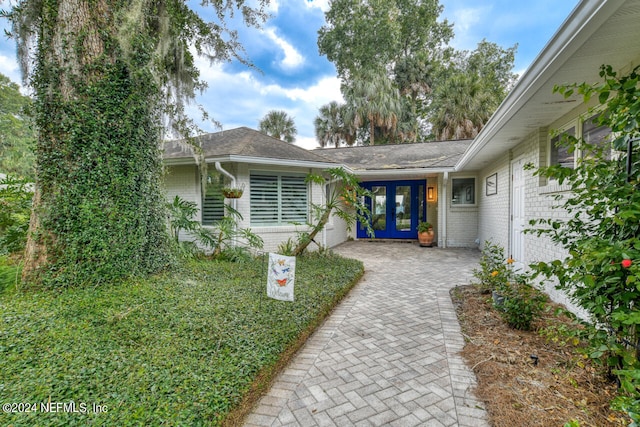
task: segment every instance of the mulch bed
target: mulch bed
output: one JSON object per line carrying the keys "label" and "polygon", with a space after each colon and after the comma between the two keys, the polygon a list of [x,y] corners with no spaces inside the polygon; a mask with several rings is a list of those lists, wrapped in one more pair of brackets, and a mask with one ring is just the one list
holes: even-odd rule
{"label": "mulch bed", "polygon": [[478,287],[470,285],[454,288],[451,294],[466,342],[462,355],[468,365],[474,372],[478,380],[478,386],[475,391],[477,397],[484,402],[492,426],[562,426],[571,421],[578,421],[580,426],[627,426],[630,420],[622,413],[613,411],[608,407],[615,394],[617,387],[598,366],[594,366],[579,350],[580,343],[574,338],[559,332],[562,328],[577,328],[571,318],[558,312],[561,306],[549,303],[550,308],[533,326],[532,331],[521,331],[510,328],[490,303],[490,294],[481,292]]}

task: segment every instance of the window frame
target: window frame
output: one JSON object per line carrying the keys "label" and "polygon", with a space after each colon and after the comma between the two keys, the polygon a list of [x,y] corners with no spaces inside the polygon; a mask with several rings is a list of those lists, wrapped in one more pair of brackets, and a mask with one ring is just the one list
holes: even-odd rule
{"label": "window frame", "polygon": [[[554,143],[554,139],[565,133],[572,128],[575,129],[574,136],[577,139],[583,139],[585,135],[584,134],[585,123],[605,112],[603,108],[592,109],[579,115],[575,118],[561,126],[557,128],[557,132],[554,136],[550,131],[548,141],[548,146],[547,165],[552,166],[559,163],[552,163],[552,154]],[[585,155],[584,151],[577,146],[573,154],[573,170],[578,166],[579,162]],[[613,156],[613,148],[610,146],[610,156]]]}
{"label": "window frame", "polygon": [[[478,202],[478,193],[477,189],[478,181],[476,176],[457,176],[451,178],[450,203],[451,208],[462,208],[473,207],[477,206]],[[471,186],[473,193],[472,192],[473,200],[471,203],[454,203],[454,187],[456,187],[453,182],[457,180],[473,180],[473,185]],[[468,192],[468,189],[464,190]]]}
{"label": "window frame", "polygon": [[[552,166],[561,164],[553,161],[553,153],[555,150],[555,140],[561,141],[562,136],[572,129],[573,129],[573,136],[578,139],[581,132],[580,126],[583,121],[578,117],[557,128],[555,132],[549,132],[548,143],[547,165]],[[579,150],[576,149],[572,154],[572,158],[573,164],[571,168],[575,169],[577,165],[577,160],[580,155]]]}
{"label": "window frame", "polygon": [[[201,194],[200,224],[203,226],[208,227],[214,226],[216,221],[218,221],[225,217],[225,200],[220,190],[226,183],[226,179],[221,173],[216,170],[207,170],[207,184]],[[219,206],[216,212],[218,215],[214,213],[211,214],[211,221],[205,219],[205,214],[207,198],[213,198],[218,199],[221,203],[221,215],[219,215]],[[217,178],[218,182],[216,183],[213,182],[213,177]],[[208,191],[211,184],[211,192]],[[217,192],[220,194],[215,194]]]}
{"label": "window frame", "polygon": [[[305,223],[309,220],[310,208],[310,192],[309,185],[306,181],[307,174],[278,171],[260,170],[251,170],[249,173],[249,221],[251,226],[256,227],[276,227],[291,226],[297,223]],[[276,210],[275,214],[276,220],[272,221],[264,220],[262,215],[258,215],[254,210],[258,208],[255,204],[254,200],[258,198],[260,194],[256,194],[256,188],[257,184],[254,180],[254,176],[259,176],[277,179],[275,197],[272,192],[270,197],[277,202]],[[300,179],[297,185],[304,184],[304,209],[301,205],[298,209],[304,212],[304,218],[287,218],[283,203],[285,200],[283,192],[283,178],[288,179]],[[296,200],[301,194],[294,192],[287,196],[289,200]],[[266,201],[262,209],[268,206],[269,193],[262,193],[267,196]]]}
{"label": "window frame", "polygon": [[[603,114],[605,109],[599,108],[592,111],[588,111],[588,116],[580,119],[580,137],[584,140],[585,134],[584,128],[586,124],[593,119]],[[609,145],[609,155],[608,160],[612,159],[614,155],[614,150],[612,144],[612,140],[609,136],[613,134],[612,129],[605,126],[598,126],[593,128],[593,130],[599,129],[604,127],[610,131],[606,134],[602,140],[597,143],[589,143],[592,145],[605,145],[601,143],[604,141]],[[581,149],[580,156],[581,159],[585,157],[586,153],[585,154]]]}

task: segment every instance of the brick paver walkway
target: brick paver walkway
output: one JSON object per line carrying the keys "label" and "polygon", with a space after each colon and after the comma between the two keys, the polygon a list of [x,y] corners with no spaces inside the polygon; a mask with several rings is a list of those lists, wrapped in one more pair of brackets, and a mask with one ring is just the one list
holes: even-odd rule
{"label": "brick paver walkway", "polygon": [[449,293],[450,288],[470,281],[479,256],[479,251],[463,249],[420,248],[418,244],[356,241],[340,245],[335,251],[344,255],[361,259],[365,265],[365,275],[277,379],[268,394],[264,396],[246,421],[246,426],[418,426],[487,426],[486,413],[473,394],[475,376],[466,366],[459,355],[464,343]]}

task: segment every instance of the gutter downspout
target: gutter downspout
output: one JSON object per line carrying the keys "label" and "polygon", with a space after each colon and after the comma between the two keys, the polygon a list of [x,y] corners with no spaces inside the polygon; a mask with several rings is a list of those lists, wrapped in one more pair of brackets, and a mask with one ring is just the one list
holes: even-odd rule
{"label": "gutter downspout", "polygon": [[[231,180],[231,187],[236,187],[236,178],[230,173],[224,169],[222,167],[220,163],[221,162],[216,161],[215,163],[215,167],[217,171],[221,173],[227,177]],[[231,207],[235,210],[237,211],[237,199],[232,199],[231,203]],[[237,242],[235,238],[233,240],[233,247],[237,246]],[[234,226],[234,231],[236,231],[237,223],[235,228]]]}
{"label": "gutter downspout", "polygon": [[445,196],[440,198],[440,200],[444,200],[442,211],[443,222],[442,227],[443,244],[443,248],[447,248],[447,209],[448,181],[449,179],[448,172],[445,171],[443,175],[443,190],[441,194]]}
{"label": "gutter downspout", "polygon": [[221,162],[216,161],[215,164],[216,170],[231,179],[231,186],[234,187],[235,187],[236,182],[236,178],[231,174],[227,171],[223,169],[220,163]]}

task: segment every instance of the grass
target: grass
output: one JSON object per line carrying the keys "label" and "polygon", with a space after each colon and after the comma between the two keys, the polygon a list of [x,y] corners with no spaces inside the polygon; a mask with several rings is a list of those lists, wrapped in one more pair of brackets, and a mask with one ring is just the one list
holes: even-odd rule
{"label": "grass", "polygon": [[[287,359],[364,272],[362,263],[330,255],[309,255],[299,258],[296,270],[296,302],[290,303],[266,298],[266,264],[263,258],[247,263],[200,261],[191,263],[180,271],[160,275],[148,280],[129,281],[93,288],[20,292],[5,291],[0,297],[0,403],[35,403],[36,412],[14,414],[0,413],[0,425],[29,426],[120,425],[174,425],[205,426],[237,423]],[[66,403],[68,411],[74,401],[76,410],[92,412],[94,402],[107,411],[100,413],[43,413],[41,402]]]}

